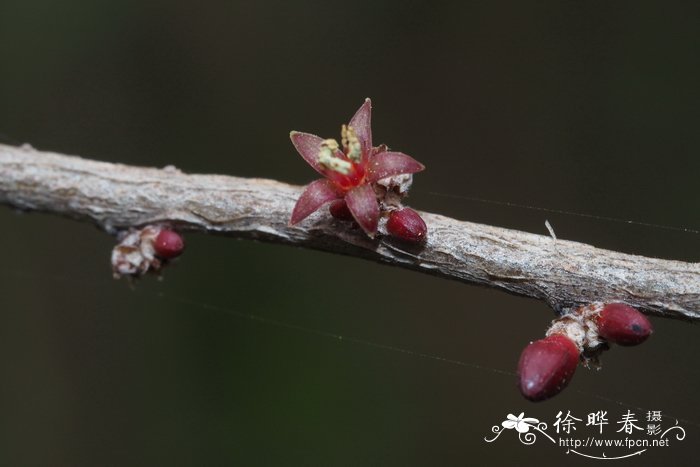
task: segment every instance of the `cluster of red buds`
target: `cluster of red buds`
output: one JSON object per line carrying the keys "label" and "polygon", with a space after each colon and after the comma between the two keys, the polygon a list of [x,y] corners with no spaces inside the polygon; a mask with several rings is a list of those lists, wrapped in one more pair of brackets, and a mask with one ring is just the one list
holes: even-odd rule
{"label": "cluster of red buds", "polygon": [[553,321],[545,338],[531,343],[522,352],[517,368],[518,386],[523,396],[532,401],[541,401],[552,397],[560,392],[569,384],[580,361],[586,366],[598,366],[598,358],[602,351],[607,350],[610,343],[625,346],[631,346],[643,343],[653,331],[652,325],[642,313],[626,304],[618,303],[605,304],[596,303],[577,308]]}
{"label": "cluster of red buds", "polygon": [[171,260],[179,256],[184,250],[184,241],[181,235],[168,227],[160,226],[147,226],[140,229],[131,229],[122,233],[119,238],[119,243],[113,248],[111,260],[114,277],[118,279],[122,276],[139,277],[149,272],[158,272]]}
{"label": "cluster of red buds", "polygon": [[425,240],[428,227],[417,212],[403,206],[401,201],[407,194],[412,182],[412,174],[424,170],[424,166],[413,158],[400,152],[389,151],[386,145],[373,146],[371,124],[371,101],[367,98],[347,125],[341,127],[341,145],[334,139],[324,139],[312,134],[293,131],[289,134],[293,144],[305,161],[324,177],[313,182],[307,186],[294,207],[290,221],[291,225],[297,224],[328,203],[330,214],[337,219],[356,222],[372,239],[378,233],[387,234],[407,242],[417,243]]}

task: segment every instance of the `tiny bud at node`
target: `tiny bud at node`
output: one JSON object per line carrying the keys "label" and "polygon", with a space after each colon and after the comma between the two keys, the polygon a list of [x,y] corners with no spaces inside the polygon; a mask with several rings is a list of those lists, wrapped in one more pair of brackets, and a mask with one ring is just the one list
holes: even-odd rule
{"label": "tiny bud at node", "polygon": [[345,200],[341,199],[332,202],[329,206],[329,211],[333,217],[341,220],[350,221],[354,220],[353,216],[349,209]]}
{"label": "tiny bud at node", "polygon": [[184,247],[184,242],[182,236],[173,230],[164,229],[159,232],[154,241],[153,246],[156,255],[161,258],[166,259],[172,259],[182,254]]}
{"label": "tiny bud at node", "polygon": [[640,312],[634,308],[621,303],[606,304],[598,318],[597,322],[599,335],[603,338],[610,342],[625,346],[631,346],[640,344],[646,340],[654,330],[649,320]]}
{"label": "tiny bud at node", "polygon": [[392,211],[387,222],[386,227],[389,234],[401,240],[416,243],[423,241],[426,237],[427,233],[427,226],[423,220],[417,212],[409,208]]}
{"label": "tiny bud at node", "polygon": [[521,393],[527,399],[533,401],[541,401],[553,397],[564,389],[571,380],[578,364],[579,358],[579,350],[572,340],[562,334],[553,334],[545,338],[531,343],[522,351],[517,370],[518,385]]}

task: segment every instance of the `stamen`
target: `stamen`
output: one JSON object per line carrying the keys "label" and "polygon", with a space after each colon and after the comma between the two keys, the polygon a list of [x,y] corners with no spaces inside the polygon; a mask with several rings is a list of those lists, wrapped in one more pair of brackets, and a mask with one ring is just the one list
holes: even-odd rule
{"label": "stamen", "polygon": [[331,151],[333,152],[338,150],[339,148],[338,142],[334,139],[327,139],[322,142],[322,147],[326,147]]}
{"label": "stamen", "polygon": [[343,147],[348,158],[354,162],[359,163],[362,155],[360,142],[353,127],[345,125],[343,125],[341,129],[341,134]]}
{"label": "stamen", "polygon": [[339,148],[337,141],[333,139],[328,139],[323,141],[318,156],[319,163],[326,168],[344,175],[348,175],[351,173],[353,166],[351,162],[337,157],[334,154]]}

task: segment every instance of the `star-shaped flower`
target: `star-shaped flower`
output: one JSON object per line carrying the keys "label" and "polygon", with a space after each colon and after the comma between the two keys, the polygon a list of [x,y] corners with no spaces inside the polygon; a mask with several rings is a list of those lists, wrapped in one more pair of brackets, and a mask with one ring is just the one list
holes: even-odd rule
{"label": "star-shaped flower", "polygon": [[327,203],[334,200],[344,200],[353,218],[370,237],[375,237],[381,212],[374,186],[379,180],[404,174],[410,174],[422,171],[425,167],[411,157],[400,152],[388,151],[385,145],[374,147],[372,143],[371,120],[371,99],[366,99],[347,125],[342,125],[340,146],[334,139],[323,139],[312,134],[293,131],[289,134],[293,144],[302,157],[318,172],[324,177],[313,182],[307,186],[295,205],[290,221],[291,225],[297,224]]}

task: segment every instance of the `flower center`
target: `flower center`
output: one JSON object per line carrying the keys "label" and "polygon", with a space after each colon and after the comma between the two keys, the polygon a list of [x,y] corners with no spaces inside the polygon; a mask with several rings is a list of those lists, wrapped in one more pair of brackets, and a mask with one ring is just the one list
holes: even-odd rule
{"label": "flower center", "polygon": [[349,175],[353,169],[353,164],[349,161],[336,156],[335,153],[339,150],[339,146],[336,140],[332,139],[327,139],[322,142],[318,157],[319,163],[325,168],[343,175]]}
{"label": "flower center", "polygon": [[362,151],[360,142],[354,129],[350,126],[343,125],[341,131],[342,152],[338,143],[335,139],[327,139],[322,142],[318,154],[318,162],[326,171],[325,175],[337,185],[341,190],[348,190],[363,183],[365,175],[365,168],[362,162]]}

